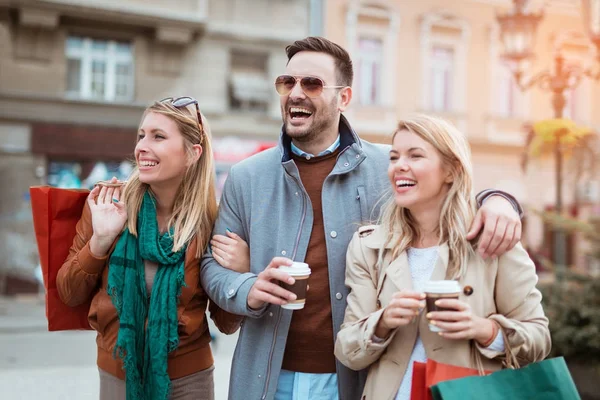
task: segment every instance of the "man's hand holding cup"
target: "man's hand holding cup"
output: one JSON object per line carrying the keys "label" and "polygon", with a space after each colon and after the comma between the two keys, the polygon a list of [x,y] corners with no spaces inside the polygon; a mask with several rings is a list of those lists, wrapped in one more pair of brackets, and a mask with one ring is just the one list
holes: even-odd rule
{"label": "man's hand holding cup", "polygon": [[296,299],[296,295],[280,286],[278,282],[284,282],[288,284],[294,284],[295,280],[288,274],[279,270],[279,266],[291,266],[293,262],[290,259],[282,257],[274,257],[264,271],[258,274],[258,278],[252,287],[248,295],[247,302],[248,307],[252,309],[259,309],[267,303],[279,305],[283,305]]}

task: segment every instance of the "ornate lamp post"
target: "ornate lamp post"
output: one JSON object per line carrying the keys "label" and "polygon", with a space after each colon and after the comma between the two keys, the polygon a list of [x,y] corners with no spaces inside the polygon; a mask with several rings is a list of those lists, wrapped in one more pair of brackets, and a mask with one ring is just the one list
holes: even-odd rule
{"label": "ornate lamp post", "polygon": [[[595,72],[565,65],[563,56],[558,51],[554,57],[552,70],[541,72],[526,80],[523,75],[527,63],[534,55],[535,38],[538,25],[544,15],[526,12],[527,0],[513,0],[514,8],[510,13],[497,16],[501,31],[501,40],[504,46],[503,58],[508,61],[517,85],[522,92],[536,86],[552,93],[552,102],[555,118],[562,118],[564,108],[566,104],[566,91],[577,86],[583,77],[600,80],[600,71]],[[600,0],[582,0],[585,23],[589,37],[597,49],[598,60],[600,61]],[[562,210],[562,160],[561,137],[557,133],[555,144],[555,180],[556,188],[555,211],[560,214]],[[554,232],[554,264],[562,266],[566,266],[566,244],[563,232],[556,228]]]}

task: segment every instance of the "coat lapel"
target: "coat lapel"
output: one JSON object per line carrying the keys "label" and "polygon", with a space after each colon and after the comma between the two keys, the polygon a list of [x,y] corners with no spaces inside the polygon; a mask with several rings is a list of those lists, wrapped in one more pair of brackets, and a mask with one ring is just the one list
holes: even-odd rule
{"label": "coat lapel", "polygon": [[443,280],[447,279],[447,272],[449,256],[449,250],[447,244],[443,244],[439,246],[439,247],[437,260],[430,280]]}
{"label": "coat lapel", "polygon": [[394,261],[392,261],[385,270],[386,275],[397,288],[399,290],[405,289],[409,290],[413,289],[411,272],[409,266],[406,252],[402,252]]}

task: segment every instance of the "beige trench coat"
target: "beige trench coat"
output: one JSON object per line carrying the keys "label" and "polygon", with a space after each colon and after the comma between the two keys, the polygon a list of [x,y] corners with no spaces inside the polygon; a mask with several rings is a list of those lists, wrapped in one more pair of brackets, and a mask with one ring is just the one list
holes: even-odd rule
{"label": "beige trench coat", "polygon": [[[444,363],[476,368],[476,356],[483,362],[483,367],[488,370],[499,370],[506,355],[480,347],[474,341],[445,339],[429,331],[424,312],[411,324],[397,329],[382,343],[373,343],[372,337],[383,310],[391,300],[393,294],[402,289],[412,289],[412,280],[405,251],[396,260],[390,260],[390,250],[386,251],[381,272],[376,268],[377,252],[385,238],[382,230],[376,226],[361,228],[354,236],[347,251],[346,284],[350,289],[344,322],[336,340],[335,355],[344,365],[357,370],[370,367],[362,399],[369,400],[394,399],[406,370],[417,336],[421,337],[428,358]],[[474,314],[494,319],[504,332],[507,346],[511,348],[521,365],[542,360],[548,355],[551,345],[548,323],[541,305],[541,294],[536,288],[537,278],[534,265],[520,243],[498,259],[486,261],[477,256],[469,263],[466,274],[459,282],[462,288],[469,286],[473,289],[471,295],[461,294],[460,299],[468,303]],[[431,280],[445,279],[448,262],[448,246],[442,244]]]}

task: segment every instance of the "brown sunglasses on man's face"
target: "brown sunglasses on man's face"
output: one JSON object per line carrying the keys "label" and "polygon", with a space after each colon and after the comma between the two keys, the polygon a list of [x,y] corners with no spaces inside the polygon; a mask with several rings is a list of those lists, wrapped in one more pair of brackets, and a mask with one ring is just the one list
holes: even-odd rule
{"label": "brown sunglasses on man's face", "polygon": [[201,115],[199,108],[198,101],[192,97],[188,96],[184,96],[176,98],[169,97],[165,98],[159,101],[161,102],[159,103],[168,102],[173,106],[177,108],[183,108],[188,106],[194,104],[196,108],[197,117],[199,130],[201,135],[201,143],[204,136],[204,131],[202,122]]}
{"label": "brown sunglasses on man's face", "polygon": [[299,77],[290,75],[281,75],[275,79],[275,86],[277,93],[281,96],[285,96],[290,94],[299,80],[300,86],[305,95],[310,98],[316,98],[326,89],[332,88],[335,89],[345,88],[347,86],[327,86],[322,79],[316,77],[308,76]]}

